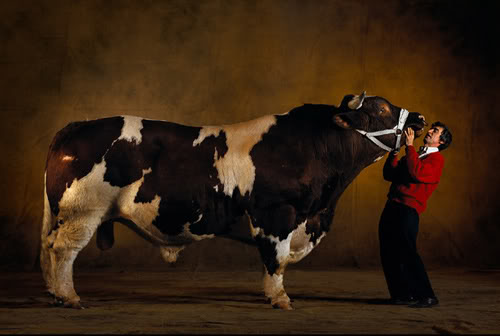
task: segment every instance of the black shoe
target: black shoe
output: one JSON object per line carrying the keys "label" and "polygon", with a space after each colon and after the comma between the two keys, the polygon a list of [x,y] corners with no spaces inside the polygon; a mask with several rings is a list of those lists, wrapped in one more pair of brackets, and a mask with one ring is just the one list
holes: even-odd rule
{"label": "black shoe", "polygon": [[418,301],[412,297],[408,297],[410,298],[392,298],[389,300],[389,304],[394,305],[409,305],[417,303]]}
{"label": "black shoe", "polygon": [[420,299],[415,303],[408,306],[411,308],[429,308],[431,307],[439,304],[439,300],[435,297],[431,298],[426,298]]}

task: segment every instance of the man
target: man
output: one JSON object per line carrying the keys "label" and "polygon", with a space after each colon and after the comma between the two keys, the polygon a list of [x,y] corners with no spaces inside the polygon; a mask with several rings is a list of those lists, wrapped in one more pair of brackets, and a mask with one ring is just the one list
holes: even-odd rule
{"label": "man", "polygon": [[396,152],[390,153],[383,168],[383,175],[385,180],[392,182],[388,195],[388,199],[380,219],[379,228],[380,253],[383,268],[392,304],[405,305],[415,308],[431,307],[439,303],[433,290],[422,261],[417,251],[416,245],[419,223],[419,216],[426,209],[427,201],[438,185],[444,164],[444,157],[439,153],[451,145],[452,137],[451,133],[445,125],[438,121],[433,124],[423,140],[424,144],[418,154],[413,146],[414,132],[410,127],[405,132],[406,138],[405,145],[406,155],[399,160]]}

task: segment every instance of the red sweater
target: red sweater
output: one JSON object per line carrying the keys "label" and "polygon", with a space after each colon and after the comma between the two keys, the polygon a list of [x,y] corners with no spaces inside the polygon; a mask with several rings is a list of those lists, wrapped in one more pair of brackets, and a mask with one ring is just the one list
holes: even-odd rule
{"label": "red sweater", "polygon": [[444,165],[444,158],[440,152],[434,152],[420,159],[418,158],[418,154],[413,146],[406,146],[406,155],[399,160],[397,155],[389,154],[383,169],[383,175],[385,180],[392,182],[388,195],[389,200],[400,202],[415,209],[420,214],[426,209],[427,201],[439,183]]}

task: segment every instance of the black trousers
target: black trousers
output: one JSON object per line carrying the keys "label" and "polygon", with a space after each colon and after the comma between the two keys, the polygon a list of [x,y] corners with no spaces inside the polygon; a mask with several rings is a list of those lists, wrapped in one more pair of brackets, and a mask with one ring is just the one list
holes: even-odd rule
{"label": "black trousers", "polygon": [[379,228],[380,255],[384,273],[391,298],[396,299],[407,299],[411,297],[418,299],[423,298],[434,298],[435,296],[423,263],[418,253],[416,244],[419,225],[419,216],[416,210],[403,204],[388,200],[380,218]]}

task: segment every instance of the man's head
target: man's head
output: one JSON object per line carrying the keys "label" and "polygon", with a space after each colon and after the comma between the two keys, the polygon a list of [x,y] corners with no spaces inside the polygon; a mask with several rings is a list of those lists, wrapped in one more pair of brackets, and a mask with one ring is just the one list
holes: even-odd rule
{"label": "man's head", "polygon": [[442,151],[450,145],[452,141],[452,135],[450,131],[445,124],[438,121],[431,125],[431,127],[427,133],[423,140],[425,145],[428,147],[438,147],[439,150]]}

